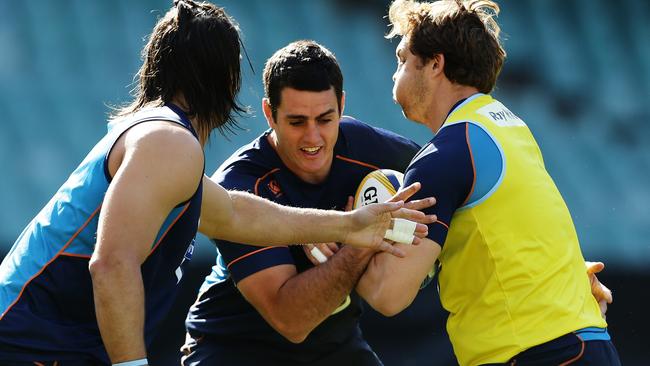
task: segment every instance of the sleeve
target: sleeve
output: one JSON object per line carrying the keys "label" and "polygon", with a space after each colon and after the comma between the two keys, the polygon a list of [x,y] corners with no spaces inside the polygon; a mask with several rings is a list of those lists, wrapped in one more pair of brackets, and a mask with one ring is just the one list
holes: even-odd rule
{"label": "sleeve", "polygon": [[[221,240],[213,240],[218,249],[231,276],[236,283],[250,275],[267,268],[284,264],[295,264],[287,246],[260,247]],[[272,176],[271,171],[258,174],[246,171],[246,167],[234,164],[217,171],[212,178],[226,189],[246,191],[253,193],[257,191],[259,196],[272,200],[273,195],[267,193],[269,189],[257,189],[260,185],[269,183],[266,179]],[[252,172],[260,169],[251,169]]]}
{"label": "sleeve", "polygon": [[421,190],[414,195],[413,200],[433,196],[438,202],[432,207],[423,211],[427,214],[437,214],[437,221],[429,225],[429,238],[443,247],[454,212],[463,205],[471,193],[474,183],[475,174],[467,134],[468,123],[461,123],[446,127],[440,131],[433,140],[420,151],[407,170],[404,179],[404,186],[419,181],[422,185]]}
{"label": "sleeve", "polygon": [[351,136],[348,140],[348,149],[353,149],[359,156],[361,161],[373,161],[375,165],[384,168],[404,172],[415,154],[420,150],[420,146],[414,142],[402,136],[390,131],[380,128],[371,126],[346,115],[341,121],[349,126],[348,132]]}

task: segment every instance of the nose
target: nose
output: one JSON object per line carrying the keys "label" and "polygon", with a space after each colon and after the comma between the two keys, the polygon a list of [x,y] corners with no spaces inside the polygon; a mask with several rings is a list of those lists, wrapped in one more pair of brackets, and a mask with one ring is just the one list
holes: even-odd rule
{"label": "nose", "polygon": [[306,142],[316,145],[316,144],[320,143],[321,139],[320,127],[319,127],[318,123],[313,122],[315,123],[309,123],[306,131],[305,132],[304,138]]}

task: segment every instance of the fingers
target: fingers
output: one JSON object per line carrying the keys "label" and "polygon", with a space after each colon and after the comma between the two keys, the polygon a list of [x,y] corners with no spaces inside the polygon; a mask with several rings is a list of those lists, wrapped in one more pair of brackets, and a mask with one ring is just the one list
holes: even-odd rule
{"label": "fingers", "polygon": [[587,273],[589,274],[593,274],[601,272],[604,268],[605,267],[604,263],[600,262],[593,262],[585,261],[585,264],[587,268]]}
{"label": "fingers", "polygon": [[316,247],[312,244],[307,244],[303,245],[303,250],[305,254],[312,264],[316,265],[320,264],[319,260],[316,259],[311,252],[313,248],[315,248]]}
{"label": "fingers", "polygon": [[610,305],[613,301],[613,296],[611,290],[604,285],[596,278],[595,282],[596,282],[602,294],[601,299],[605,301]]}
{"label": "fingers", "polygon": [[380,203],[377,203],[371,204],[365,207],[375,207],[378,213],[392,213],[403,208],[405,202],[400,200],[400,201]]}
{"label": "fingers", "polygon": [[427,215],[420,211],[411,209],[405,207],[398,210],[391,212],[392,218],[400,218],[409,220],[424,224],[430,224],[436,222],[438,216],[434,215]]}
{"label": "fingers", "polygon": [[323,254],[321,250],[318,249],[320,248],[315,247],[310,250],[310,253],[317,262],[321,264],[327,262],[328,258],[325,254]]}
{"label": "fingers", "polygon": [[399,218],[391,219],[391,228],[387,229],[384,235],[384,238],[394,242],[405,244],[413,244],[414,236],[418,223],[404,219]]}
{"label": "fingers", "polygon": [[606,302],[604,301],[600,301],[599,304],[599,306],[603,319],[606,319],[606,314],[608,306]]}
{"label": "fingers", "polygon": [[318,248],[322,254],[329,258],[330,257],[334,255],[339,249],[338,245],[333,242],[329,242],[331,243],[323,243],[315,244],[316,248]]}
{"label": "fingers", "polygon": [[340,249],[336,243],[320,243],[318,244],[307,244],[302,247],[304,251],[309,260],[315,265],[324,263]]}
{"label": "fingers", "polygon": [[[421,238],[426,237],[428,234],[428,227],[426,224],[418,223],[416,221],[415,228],[413,234]],[[396,220],[391,220],[390,229],[394,229]],[[402,218],[398,218],[396,219],[400,219]],[[411,221],[413,220],[408,220]]]}
{"label": "fingers", "polygon": [[418,200],[413,200],[405,203],[404,207],[409,209],[416,210],[422,210],[431,207],[436,204],[436,199],[433,197],[430,197]]}
{"label": "fingers", "polygon": [[418,223],[417,222],[416,228],[414,234],[417,238],[424,238],[428,236],[428,226],[424,224]]}
{"label": "fingers", "polygon": [[593,273],[590,276],[591,286],[591,290],[592,294],[597,301],[600,307],[601,313],[604,317],[607,310],[607,304],[611,304],[613,301],[613,296],[611,290],[602,284]]}
{"label": "fingers", "polygon": [[388,202],[406,201],[421,188],[421,184],[418,182],[416,182],[406,187],[401,188]]}
{"label": "fingers", "polygon": [[382,242],[379,247],[378,250],[388,253],[400,258],[404,258],[405,256],[405,252],[398,247],[394,245],[387,241],[382,241]]}
{"label": "fingers", "polygon": [[353,208],[354,201],[354,197],[352,196],[348,196],[348,199],[345,207],[345,211],[351,211]]}

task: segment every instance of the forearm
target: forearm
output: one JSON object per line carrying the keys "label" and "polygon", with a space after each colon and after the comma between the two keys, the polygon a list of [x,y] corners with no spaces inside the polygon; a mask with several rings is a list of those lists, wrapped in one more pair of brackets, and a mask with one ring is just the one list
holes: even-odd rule
{"label": "forearm", "polygon": [[291,341],[297,343],[303,341],[313,329],[326,319],[344,303],[364,271],[372,255],[371,251],[344,247],[325,263],[293,276],[280,287],[271,305],[266,307],[270,312],[260,311],[266,320],[279,332]]}
{"label": "forearm", "polygon": [[146,349],[144,339],[144,291],[140,266],[114,265],[103,263],[94,263],[91,268],[96,315],[100,331],[104,345],[112,362],[114,363],[146,358]]}
{"label": "forearm", "polygon": [[245,192],[229,191],[233,206],[233,213],[231,223],[217,233],[219,239],[224,239],[232,241],[261,245],[278,245],[290,243],[327,242],[341,242],[345,238],[347,220],[344,219],[345,213],[341,212],[312,209],[300,209],[280,205]]}
{"label": "forearm", "polygon": [[381,253],[375,254],[370,261],[356,288],[357,293],[366,300],[371,307],[386,316],[392,316],[400,312],[411,304],[419,290],[422,282],[433,266],[440,252],[440,246],[425,238],[422,243],[416,246],[398,244],[406,253],[405,257],[401,258]]}

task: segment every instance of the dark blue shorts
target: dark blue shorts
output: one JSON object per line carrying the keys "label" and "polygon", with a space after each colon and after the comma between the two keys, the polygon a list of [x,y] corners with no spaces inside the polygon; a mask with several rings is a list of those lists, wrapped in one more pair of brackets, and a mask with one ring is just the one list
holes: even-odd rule
{"label": "dark blue shorts", "polygon": [[570,333],[540,345],[531,348],[515,356],[507,363],[498,365],[521,366],[547,366],[551,365],[620,366],[621,364],[618,354],[605,329],[591,328]]}
{"label": "dark blue shorts", "polygon": [[229,366],[296,366],[300,365],[319,366],[344,365],[367,366],[384,366],[366,342],[360,337],[352,337],[346,342],[337,346],[334,351],[319,352],[315,351],[292,351],[284,349],[278,349],[272,346],[252,340],[240,341],[231,341],[220,339],[212,339],[208,336],[188,337],[182,349],[183,355],[181,361],[181,366],[206,366],[210,365]]}

